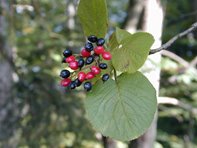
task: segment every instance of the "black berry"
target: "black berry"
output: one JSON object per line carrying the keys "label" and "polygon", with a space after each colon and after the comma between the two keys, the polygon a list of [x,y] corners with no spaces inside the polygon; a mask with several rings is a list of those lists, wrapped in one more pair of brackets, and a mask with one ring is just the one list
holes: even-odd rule
{"label": "black berry", "polygon": [[94,53],[94,55],[93,53],[94,59],[100,59],[100,56],[98,54]]}
{"label": "black berry", "polygon": [[72,55],[72,51],[68,49],[66,49],[65,51],[64,49],[63,55],[66,57],[68,57]]}
{"label": "black berry", "polygon": [[76,85],[74,81],[71,82],[69,87],[71,88],[69,89],[75,89],[76,87]]}
{"label": "black berry", "polygon": [[92,43],[87,42],[85,45],[85,47],[86,51],[91,52],[92,51],[94,47]]}
{"label": "black berry", "polygon": [[75,79],[74,82],[75,82],[75,86],[78,87],[83,83],[78,79]]}
{"label": "black berry", "polygon": [[85,62],[83,58],[80,58],[78,61],[78,67],[81,68],[84,66]]}
{"label": "black berry", "polygon": [[96,46],[103,46],[105,43],[105,39],[101,38],[99,39],[98,39],[96,44],[98,45]]}
{"label": "black berry", "polygon": [[94,60],[94,55],[93,57],[92,55],[88,57],[85,62],[87,65],[91,64]]}
{"label": "black berry", "polygon": [[103,69],[107,69],[107,67],[108,67],[106,63],[100,63],[99,66],[99,68]]}
{"label": "black berry", "polygon": [[92,35],[88,37],[88,41],[92,42],[93,43],[97,42],[97,37],[93,35]]}
{"label": "black berry", "polygon": [[70,72],[67,70],[62,70],[60,73],[60,77],[64,78],[68,78],[70,76]]}
{"label": "black berry", "polygon": [[108,80],[110,76],[108,75],[110,74],[104,74],[102,77],[102,81],[104,82]]}
{"label": "black berry", "polygon": [[84,84],[84,88],[86,91],[90,91],[92,89],[92,85],[91,82],[85,82]]}

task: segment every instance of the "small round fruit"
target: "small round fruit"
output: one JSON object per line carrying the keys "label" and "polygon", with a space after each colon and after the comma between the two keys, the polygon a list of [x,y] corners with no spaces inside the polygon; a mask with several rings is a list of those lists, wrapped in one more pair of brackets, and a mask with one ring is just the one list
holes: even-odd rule
{"label": "small round fruit", "polygon": [[77,70],[78,68],[78,62],[76,61],[71,62],[69,63],[69,67],[73,70]]}
{"label": "small round fruit", "polygon": [[96,66],[92,66],[91,68],[91,72],[95,75],[99,74],[101,72],[100,68]]}
{"label": "small round fruit", "polygon": [[62,70],[60,73],[60,77],[64,78],[68,78],[70,75],[70,71],[66,70]]}
{"label": "small round fruit", "polygon": [[94,59],[100,59],[100,56],[98,54],[94,53],[93,55]]}
{"label": "small round fruit", "polygon": [[85,62],[83,58],[80,58],[78,61],[78,67],[81,68],[84,66]]}
{"label": "small round fruit", "polygon": [[93,43],[97,42],[97,40],[98,40],[96,36],[92,35],[88,37],[88,41],[89,41]]}
{"label": "small round fruit", "polygon": [[83,72],[79,72],[78,74],[78,78],[82,83],[86,78],[86,74]]}
{"label": "small round fruit", "polygon": [[105,50],[103,46],[97,46],[94,50],[95,53],[99,55],[100,54],[102,54]]}
{"label": "small round fruit", "polygon": [[86,51],[91,52],[92,51],[94,47],[92,43],[88,42],[85,44],[85,47]]}
{"label": "small round fruit", "polygon": [[95,77],[93,73],[92,72],[88,72],[86,75],[86,79],[89,80],[94,78]]}
{"label": "small round fruit", "polygon": [[61,86],[66,87],[70,85],[71,81],[72,80],[67,78],[60,81],[62,82],[61,83],[60,82]]}
{"label": "small round fruit", "polygon": [[89,52],[88,52],[85,48],[81,50],[81,55],[84,57],[88,57],[92,54]]}
{"label": "small round fruit", "polygon": [[63,53],[64,56],[67,57],[68,57],[72,55],[72,51],[68,49],[65,49]]}
{"label": "small round fruit", "polygon": [[104,74],[102,77],[102,81],[104,82],[108,80],[110,76],[108,75],[110,74]]}
{"label": "small round fruit", "polygon": [[72,89],[75,89],[76,87],[76,85],[74,81],[72,81],[69,86],[71,90]]}
{"label": "small round fruit", "polygon": [[86,91],[90,91],[92,89],[92,85],[91,82],[85,82],[84,84],[84,88]]}
{"label": "small round fruit", "polygon": [[66,60],[67,63],[74,62],[75,60],[75,56],[72,55],[72,56],[67,57]]}
{"label": "small round fruit", "polygon": [[105,51],[105,52],[102,53],[102,55],[103,59],[107,60],[111,60],[111,56],[112,57],[110,53],[110,52]]}
{"label": "small round fruit", "polygon": [[96,44],[98,45],[96,46],[101,46],[105,44],[105,39],[101,38],[98,39]]}
{"label": "small round fruit", "polygon": [[103,69],[107,69],[107,67],[108,67],[106,63],[100,63],[99,66],[99,68]]}
{"label": "small round fruit", "polygon": [[83,83],[78,79],[75,79],[74,82],[75,82],[75,86],[78,87]]}
{"label": "small round fruit", "polygon": [[90,56],[86,58],[86,62],[84,62],[88,65],[91,64],[94,60],[94,56],[90,55],[92,56]]}

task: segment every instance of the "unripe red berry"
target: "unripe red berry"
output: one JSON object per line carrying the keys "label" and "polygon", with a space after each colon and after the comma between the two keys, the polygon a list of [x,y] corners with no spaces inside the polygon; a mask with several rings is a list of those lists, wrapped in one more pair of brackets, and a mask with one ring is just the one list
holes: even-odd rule
{"label": "unripe red berry", "polygon": [[86,78],[86,73],[82,72],[80,72],[79,71],[78,76],[79,81],[83,82]]}
{"label": "unripe red berry", "polygon": [[86,75],[86,79],[88,79],[86,80],[94,78],[94,74],[92,72],[88,72]]}
{"label": "unripe red berry", "polygon": [[71,79],[68,78],[61,80],[61,84],[60,82],[61,86],[65,87],[69,86],[70,82],[71,84]]}
{"label": "unripe red berry", "polygon": [[67,57],[66,60],[67,63],[74,62],[75,60],[75,56],[72,55],[72,56]]}
{"label": "unripe red berry", "polygon": [[91,72],[95,75],[99,74],[101,72],[100,68],[96,66],[92,66],[91,68]]}
{"label": "unripe red berry", "polygon": [[105,50],[103,46],[97,46],[94,50],[95,53],[98,54],[102,54]]}
{"label": "unripe red berry", "polygon": [[78,62],[77,61],[73,61],[69,63],[69,67],[73,70],[77,70],[78,68]]}
{"label": "unripe red berry", "polygon": [[88,52],[85,48],[81,50],[81,55],[84,57],[88,57],[92,54],[89,52]]}
{"label": "unripe red berry", "polygon": [[110,52],[108,52],[106,51],[102,53],[102,55],[103,59],[107,60],[111,60],[111,56]]}

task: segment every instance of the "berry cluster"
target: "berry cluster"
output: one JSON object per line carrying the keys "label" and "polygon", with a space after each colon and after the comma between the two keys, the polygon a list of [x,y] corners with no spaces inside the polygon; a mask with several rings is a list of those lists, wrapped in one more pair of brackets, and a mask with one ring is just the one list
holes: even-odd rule
{"label": "berry cluster", "polygon": [[[67,63],[69,68],[73,70],[73,72],[69,72],[71,71],[65,69],[60,72],[60,77],[62,77],[61,84],[64,87],[69,87],[70,89],[74,89],[84,83],[83,86],[86,91],[91,91],[92,87],[91,79],[95,78],[95,77],[100,75],[102,69],[103,70],[104,70],[108,68],[107,64],[102,61],[107,60],[111,60],[111,56],[110,52],[106,51],[104,47],[105,41],[103,38],[97,38],[96,36],[92,35],[88,37],[88,42],[87,42],[79,55],[74,55],[71,50],[67,49],[63,52],[64,57],[62,61],[63,63]],[[103,82],[107,81],[110,77],[108,73],[106,73],[101,76],[101,78]]]}

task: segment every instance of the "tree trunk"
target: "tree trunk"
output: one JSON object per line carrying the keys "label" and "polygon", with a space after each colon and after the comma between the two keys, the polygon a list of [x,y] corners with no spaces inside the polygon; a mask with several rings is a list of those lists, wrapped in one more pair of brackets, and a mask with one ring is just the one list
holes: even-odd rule
{"label": "tree trunk", "polygon": [[124,23],[123,24],[123,29],[124,27],[127,31],[132,32],[132,33],[136,31],[138,24],[139,26],[140,18],[141,17],[144,7],[144,0],[130,0],[128,8],[128,14]]}
{"label": "tree trunk", "polygon": [[[142,25],[142,30],[150,33],[154,36],[155,40],[155,42],[152,48],[156,48],[161,46],[161,40],[160,40],[162,32],[163,16],[164,16],[162,7],[159,0],[144,0],[142,4],[140,5],[144,7],[141,12],[141,17],[143,14],[142,22],[141,27]],[[160,70],[159,66],[161,55],[160,53],[156,53],[158,54],[151,55],[141,70],[147,77],[155,88],[158,94],[159,88]],[[130,142],[129,147],[134,148],[153,148],[156,136],[157,120],[157,112],[151,126],[145,134],[136,140]],[[132,30],[137,29],[137,26],[129,26],[130,24],[129,22],[127,27],[126,25],[127,30]],[[133,18],[131,17],[127,20],[132,20]],[[137,20],[140,21],[140,19]]]}
{"label": "tree trunk", "polygon": [[10,148],[14,146],[9,144],[9,138],[13,135],[15,118],[16,113],[17,113],[15,109],[16,107],[13,98],[12,93],[13,81],[12,77],[13,71],[12,57],[13,53],[12,54],[12,49],[9,45],[8,40],[9,42],[9,35],[8,37],[9,31],[9,20],[8,22],[10,10],[9,8],[8,1],[6,0],[0,0],[0,54],[0,104],[0,146],[4,147],[8,147]]}

